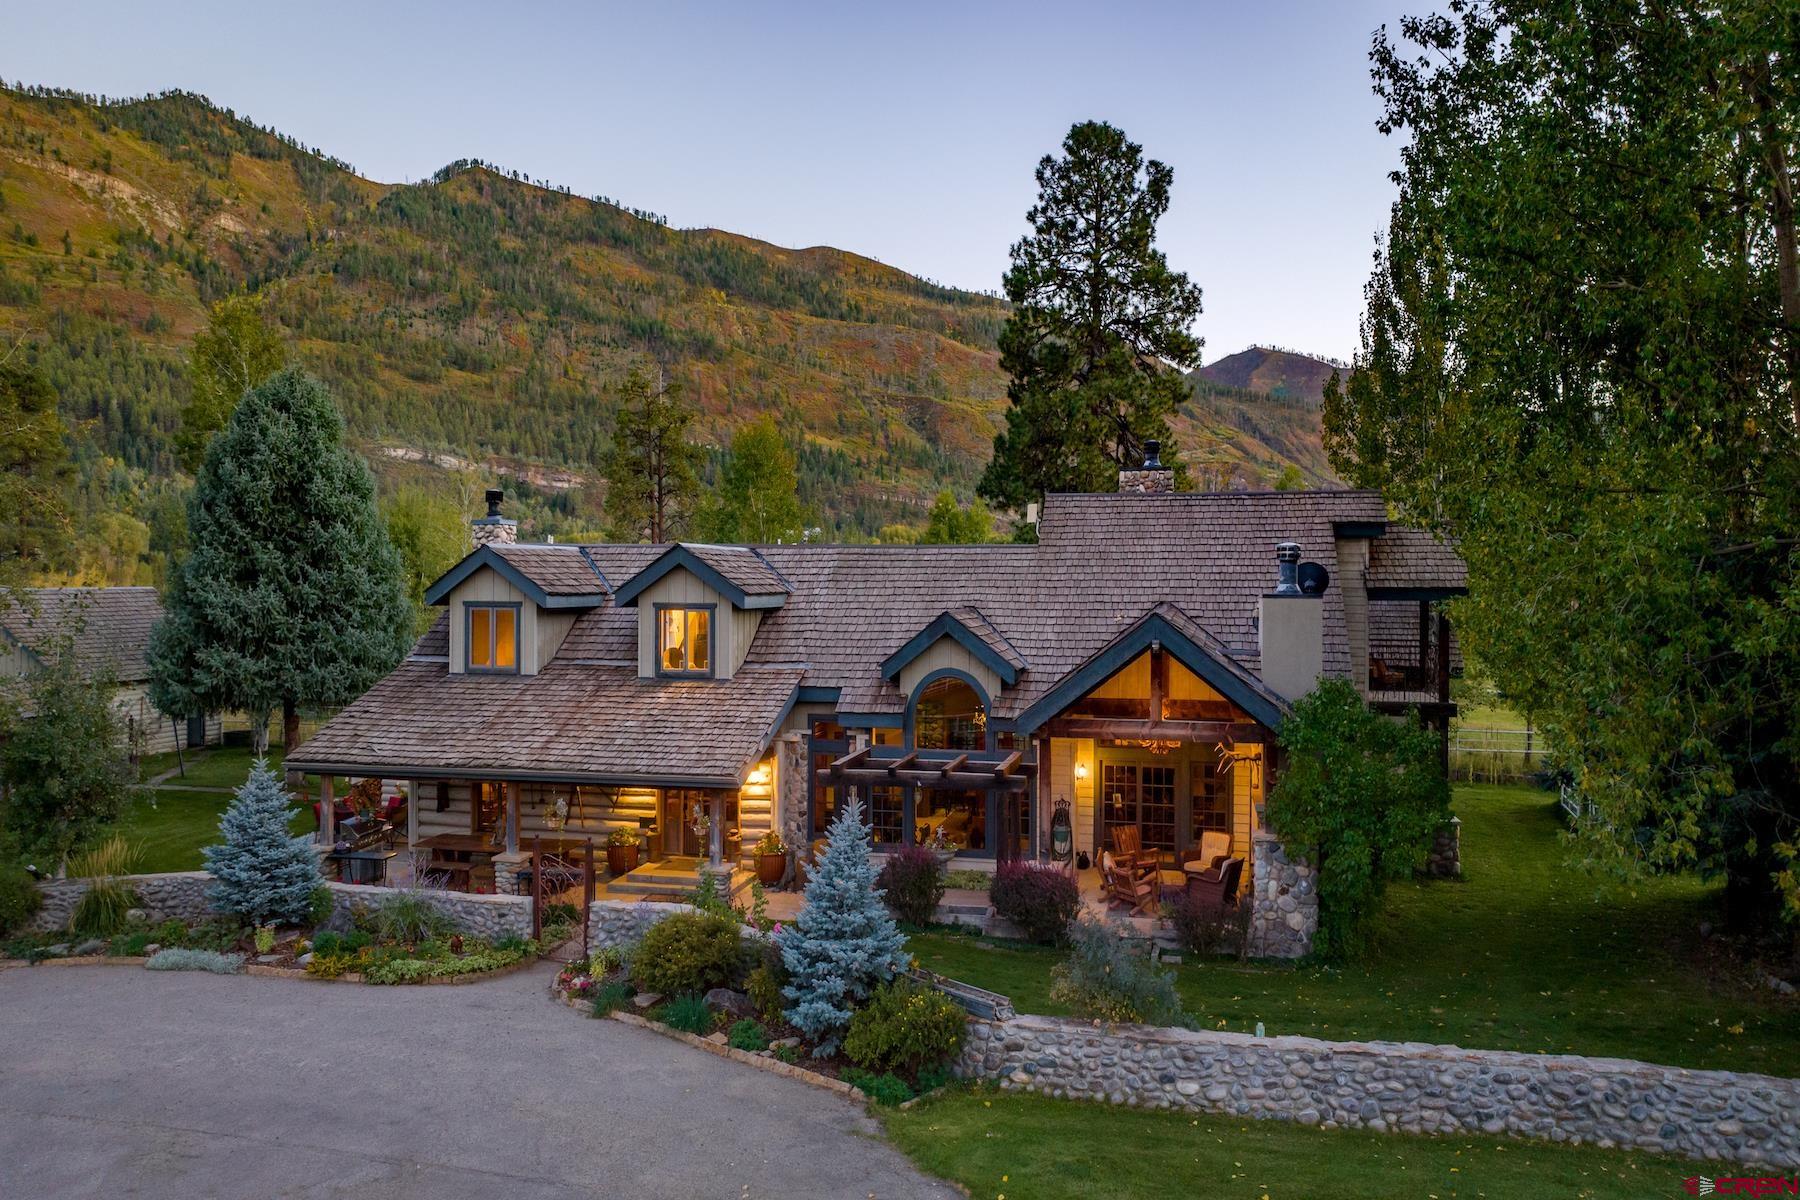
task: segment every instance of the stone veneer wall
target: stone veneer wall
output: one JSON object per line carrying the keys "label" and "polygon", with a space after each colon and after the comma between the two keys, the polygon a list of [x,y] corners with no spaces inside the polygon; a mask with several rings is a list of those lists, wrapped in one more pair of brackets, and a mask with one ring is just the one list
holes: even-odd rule
{"label": "stone veneer wall", "polygon": [[[136,892],[141,906],[156,920],[178,919],[190,921],[203,918],[212,912],[205,894],[213,881],[208,872],[188,872],[138,875],[122,877]],[[31,922],[30,928],[46,931],[65,928],[77,905],[92,883],[85,877],[39,881],[38,887],[43,899],[42,906]]]}
{"label": "stone veneer wall", "polygon": [[[444,891],[422,890],[415,892],[456,921],[466,933],[490,940],[507,935],[529,937],[531,933],[531,902],[529,896],[477,895]],[[191,922],[214,914],[206,894],[214,879],[205,871],[124,876],[138,894],[141,905],[155,921],[176,918]],[[88,879],[62,879],[38,883],[45,902],[31,924],[34,929],[48,930],[64,928],[90,883]],[[334,894],[337,912],[347,912],[357,906],[373,909],[398,890],[393,888],[345,884],[329,881],[324,885]]]}
{"label": "stone veneer wall", "polygon": [[1690,1070],[1619,1060],[1475,1050],[1411,1043],[1336,1043],[1301,1037],[1256,1038],[1245,1034],[1096,1024],[1076,1020],[1029,1016],[970,1025],[959,1074],[997,1079],[1002,1087],[1130,1105],[1290,1120],[1310,1125],[1428,1133],[1477,1133],[1618,1146],[1784,1170],[1800,1160],[1800,1080],[1727,1072]]}
{"label": "stone veneer wall", "polygon": [[1461,876],[1460,855],[1460,836],[1461,820],[1454,816],[1436,832],[1428,852],[1425,870],[1427,874],[1436,877],[1457,877]]}
{"label": "stone veneer wall", "polygon": [[1273,958],[1298,958],[1310,953],[1318,924],[1318,900],[1315,867],[1303,860],[1289,860],[1279,838],[1263,829],[1253,835],[1252,904],[1249,931],[1251,956]]}

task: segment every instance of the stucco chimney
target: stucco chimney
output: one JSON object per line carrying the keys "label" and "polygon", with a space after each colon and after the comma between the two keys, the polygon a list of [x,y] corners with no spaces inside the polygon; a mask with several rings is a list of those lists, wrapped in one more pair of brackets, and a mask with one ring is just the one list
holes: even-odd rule
{"label": "stucco chimney", "polygon": [[1145,458],[1141,469],[1120,471],[1118,491],[1122,493],[1169,493],[1174,491],[1175,479],[1175,470],[1163,466],[1160,461],[1160,441],[1152,439],[1145,442]]}
{"label": "stucco chimney", "polygon": [[1323,592],[1311,594],[1302,591],[1296,579],[1302,548],[1295,542],[1281,542],[1276,546],[1277,576],[1275,589],[1261,596],[1259,622],[1261,678],[1267,687],[1291,701],[1311,691],[1321,675],[1323,662]]}
{"label": "stucco chimney", "polygon": [[472,521],[473,544],[477,548],[492,544],[513,544],[517,537],[517,522],[501,516],[500,509],[504,496],[502,489],[487,489],[485,497],[488,506],[487,515]]}

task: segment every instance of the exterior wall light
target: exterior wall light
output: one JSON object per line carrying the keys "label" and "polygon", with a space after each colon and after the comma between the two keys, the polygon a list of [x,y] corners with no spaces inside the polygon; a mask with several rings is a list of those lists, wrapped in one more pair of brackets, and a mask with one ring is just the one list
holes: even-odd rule
{"label": "exterior wall light", "polygon": [[1074,764],[1073,771],[1074,777],[1077,782],[1084,782],[1088,777],[1088,766],[1084,761],[1079,761]]}

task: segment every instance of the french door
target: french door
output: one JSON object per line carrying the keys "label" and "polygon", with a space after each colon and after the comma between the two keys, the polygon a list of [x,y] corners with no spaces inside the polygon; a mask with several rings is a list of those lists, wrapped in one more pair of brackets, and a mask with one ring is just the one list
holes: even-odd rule
{"label": "french door", "polygon": [[1110,848],[1113,844],[1113,830],[1120,827],[1136,827],[1144,848],[1173,856],[1178,846],[1179,817],[1183,804],[1181,763],[1162,756],[1102,751],[1100,766],[1099,810],[1101,815],[1100,846]]}

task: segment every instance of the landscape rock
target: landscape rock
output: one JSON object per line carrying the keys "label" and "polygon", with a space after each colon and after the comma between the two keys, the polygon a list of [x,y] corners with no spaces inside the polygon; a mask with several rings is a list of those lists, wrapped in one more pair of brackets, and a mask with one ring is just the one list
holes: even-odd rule
{"label": "landscape rock", "polygon": [[714,988],[705,993],[703,999],[708,1006],[719,1009],[739,1018],[755,1016],[755,1008],[746,994],[725,988]]}
{"label": "landscape rock", "polygon": [[633,997],[633,1003],[639,1010],[647,1010],[660,1003],[663,998],[660,993],[648,992],[640,992]]}
{"label": "landscape rock", "polygon": [[106,950],[108,943],[100,939],[88,939],[75,946],[72,951],[72,956],[80,957],[101,954]]}

